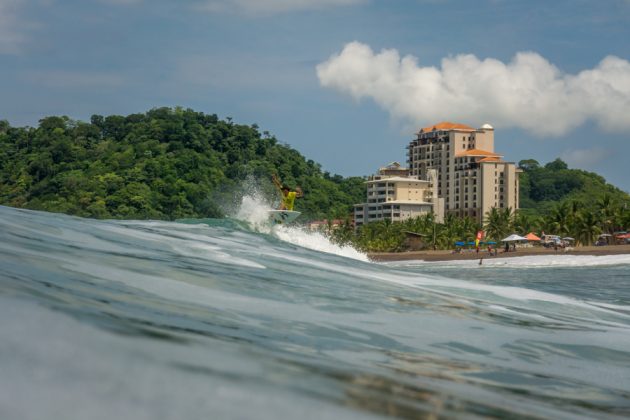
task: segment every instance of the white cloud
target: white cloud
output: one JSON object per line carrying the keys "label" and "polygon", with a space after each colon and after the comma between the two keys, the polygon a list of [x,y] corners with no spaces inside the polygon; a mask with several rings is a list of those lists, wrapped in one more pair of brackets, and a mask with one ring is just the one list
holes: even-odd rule
{"label": "white cloud", "polygon": [[565,151],[561,154],[561,158],[569,164],[569,166],[581,168],[590,168],[609,157],[614,153],[610,150],[596,147],[595,148],[583,149],[570,149]]}
{"label": "white cloud", "polygon": [[253,15],[267,15],[290,12],[322,9],[340,6],[346,6],[364,3],[366,0],[202,0],[197,3],[198,9],[210,12],[226,12],[243,13]]}
{"label": "white cloud", "polygon": [[614,56],[605,57],[594,69],[585,70],[575,75],[564,73],[540,55],[533,52],[518,52],[509,64],[490,58],[481,60],[473,55],[460,55],[444,58],[440,67],[421,66],[416,58],[411,56],[401,57],[394,48],[376,53],[367,45],[357,42],[346,44],[342,51],[317,66],[317,74],[321,85],[351,96],[356,99],[370,98],[396,118],[420,126],[444,120],[458,121],[474,125],[489,122],[498,127],[518,127],[539,135],[564,135],[589,120],[594,120],[606,131],[630,130],[630,62]]}
{"label": "white cloud", "polygon": [[21,7],[22,0],[0,0],[0,54],[12,54],[18,52],[25,39],[20,29],[24,26],[24,24],[19,17],[18,12],[20,5]]}

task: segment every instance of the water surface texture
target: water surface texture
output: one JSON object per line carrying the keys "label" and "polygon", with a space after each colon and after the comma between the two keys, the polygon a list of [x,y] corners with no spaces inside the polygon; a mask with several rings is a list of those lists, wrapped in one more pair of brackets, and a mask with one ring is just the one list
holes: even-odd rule
{"label": "water surface texture", "polygon": [[418,418],[430,416],[476,418],[627,418],[630,414],[630,257],[551,256],[547,258],[525,258],[447,263],[406,262],[387,264],[370,263],[361,253],[331,245],[323,237],[293,228],[255,229],[251,223],[234,219],[172,222],[100,221],[0,207],[0,419],[54,419],[345,418],[393,417]]}

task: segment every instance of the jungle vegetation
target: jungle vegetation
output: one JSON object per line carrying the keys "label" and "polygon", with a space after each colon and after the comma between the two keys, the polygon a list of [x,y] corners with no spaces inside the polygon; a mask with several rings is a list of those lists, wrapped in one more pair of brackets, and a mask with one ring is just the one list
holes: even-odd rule
{"label": "jungle vegetation", "polygon": [[609,184],[598,174],[570,168],[560,158],[543,165],[532,159],[520,160],[520,210],[493,209],[487,214],[485,226],[480,226],[473,220],[447,217],[444,223],[434,223],[431,215],[399,223],[373,222],[354,231],[349,220],[353,204],[365,201],[364,178],[333,175],[322,170],[321,166],[257,126],[236,124],[229,118],[221,120],[216,115],[179,108],[155,108],[147,112],[128,115],[92,116],[89,122],[76,121],[64,116],[52,116],[41,119],[37,127],[13,127],[6,121],[0,121],[0,204],[95,218],[162,219],[221,217],[252,181],[266,196],[279,198],[269,179],[274,173],[290,187],[301,186],[305,198],[296,201],[296,210],[303,212],[302,220],[342,218],[346,223],[332,234],[335,241],[353,245],[365,251],[396,251],[404,249],[405,231],[425,234],[428,242],[438,248],[451,248],[455,241],[473,241],[477,230],[484,229],[488,239],[498,240],[511,233],[544,232],[575,237],[581,244],[590,244],[601,233],[611,233],[629,228],[630,198],[628,194]]}
{"label": "jungle vegetation", "polygon": [[362,178],[333,175],[323,171],[320,165],[305,158],[297,151],[265,131],[261,133],[257,125],[238,125],[229,118],[222,120],[215,116],[180,108],[156,108],[145,113],[107,116],[93,115],[90,122],[75,121],[65,117],[53,116],[40,119],[38,127],[11,127],[7,121],[0,121],[0,204],[94,218],[157,219],[220,217],[226,213],[226,206],[241,194],[246,180],[254,180],[271,200],[277,193],[270,184],[271,174],[275,174],[291,187],[301,186],[306,196],[296,202],[296,209],[304,213],[304,220],[347,216],[353,203],[360,202],[365,194]]}

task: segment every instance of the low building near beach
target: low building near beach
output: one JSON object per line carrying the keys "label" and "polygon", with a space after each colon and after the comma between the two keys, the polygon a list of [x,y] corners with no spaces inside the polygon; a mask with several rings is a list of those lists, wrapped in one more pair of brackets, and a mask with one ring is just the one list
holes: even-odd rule
{"label": "low building near beach", "polygon": [[417,217],[431,212],[439,223],[443,220],[443,213],[438,212],[441,208],[437,194],[437,179],[435,174],[427,180],[422,180],[417,177],[410,176],[407,168],[402,167],[398,162],[394,162],[384,167],[380,168],[376,174],[368,178],[366,182],[366,202],[354,205],[354,215],[355,227],[375,221],[388,220],[395,222]]}
{"label": "low building near beach", "polygon": [[335,229],[339,227],[343,224],[343,220],[339,219],[335,219],[331,220],[323,219],[325,220],[315,220],[308,223],[307,225],[310,231],[324,231],[331,230]]}

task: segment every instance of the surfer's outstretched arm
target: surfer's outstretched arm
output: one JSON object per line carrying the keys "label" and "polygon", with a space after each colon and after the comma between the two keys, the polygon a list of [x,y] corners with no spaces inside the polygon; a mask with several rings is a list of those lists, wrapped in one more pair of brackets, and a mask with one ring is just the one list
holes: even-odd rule
{"label": "surfer's outstretched arm", "polygon": [[278,190],[282,191],[283,184],[282,186],[282,184],[278,178],[277,175],[273,174],[272,174],[272,181],[274,184],[278,189]]}

